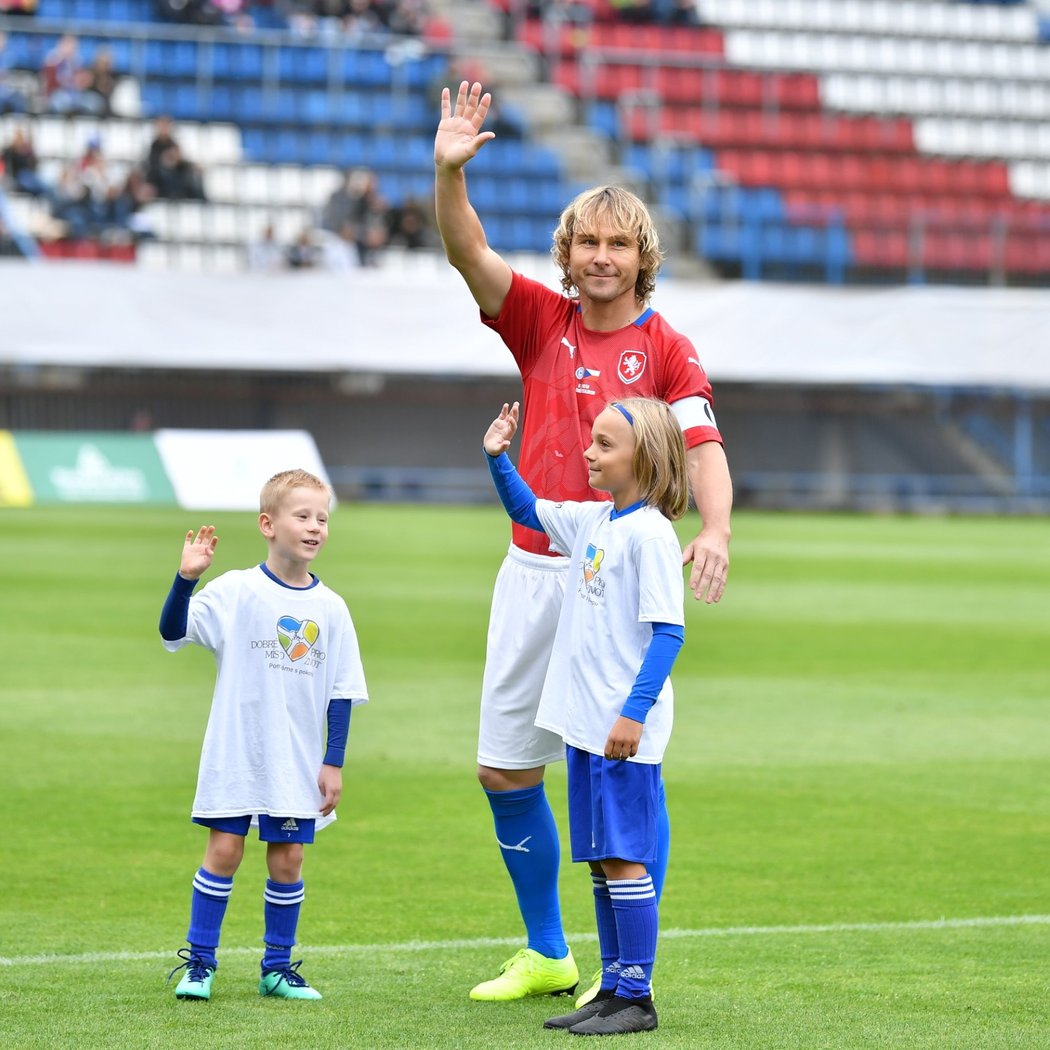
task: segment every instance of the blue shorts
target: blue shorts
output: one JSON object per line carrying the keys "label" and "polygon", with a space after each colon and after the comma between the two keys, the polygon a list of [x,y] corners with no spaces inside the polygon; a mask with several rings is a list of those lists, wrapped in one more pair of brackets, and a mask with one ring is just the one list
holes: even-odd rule
{"label": "blue shorts", "polygon": [[571,746],[566,746],[571,856],[574,862],[581,862],[618,859],[648,866],[655,862],[657,851],[657,822],[662,765],[623,761],[611,761]]}
{"label": "blue shorts", "polygon": [[[258,816],[260,840],[266,842],[291,842],[308,844],[314,842],[315,828],[315,818],[285,818],[262,814]],[[252,815],[216,818],[193,817],[191,822],[219,831],[242,836],[247,836],[251,823]]]}

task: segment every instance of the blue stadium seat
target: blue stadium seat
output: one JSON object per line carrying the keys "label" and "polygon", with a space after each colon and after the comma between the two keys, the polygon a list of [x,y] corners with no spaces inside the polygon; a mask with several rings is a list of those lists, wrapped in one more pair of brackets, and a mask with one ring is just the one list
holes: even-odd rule
{"label": "blue stadium seat", "polygon": [[368,164],[368,141],[365,136],[349,133],[341,133],[333,137],[333,162],[341,167],[348,168]]}
{"label": "blue stadium seat", "polygon": [[295,129],[278,129],[268,141],[269,156],[265,159],[272,163],[280,163],[293,164],[300,163],[301,157],[305,150],[301,148],[299,134]]}
{"label": "blue stadium seat", "polygon": [[204,116],[198,95],[197,87],[193,84],[176,83],[171,90],[168,111],[174,119],[189,120],[199,120]]}
{"label": "blue stadium seat", "polygon": [[198,71],[197,46],[195,42],[186,41],[147,40],[145,50],[145,65],[147,75],[172,78],[181,77],[195,77]]}
{"label": "blue stadium seat", "polygon": [[258,81],[262,77],[264,65],[263,60],[263,48],[258,45],[218,43],[214,46],[213,60],[214,64],[213,75],[218,79],[234,79]]}
{"label": "blue stadium seat", "polygon": [[10,33],[8,37],[7,54],[8,60],[13,68],[24,69],[37,69],[41,65],[38,51],[33,45],[36,39],[24,34]]}
{"label": "blue stadium seat", "polygon": [[108,46],[113,58],[113,67],[115,72],[125,75],[131,73],[133,46],[130,40],[117,38],[108,42]]}
{"label": "blue stadium seat", "polygon": [[260,122],[265,119],[265,115],[262,89],[256,86],[237,86],[233,92],[233,111],[238,122]]}
{"label": "blue stadium seat", "polygon": [[600,101],[595,101],[588,106],[586,120],[589,127],[603,132],[611,138],[619,138],[619,119],[616,104],[612,102]]}
{"label": "blue stadium seat", "polygon": [[240,115],[236,103],[234,89],[228,85],[215,83],[212,87],[210,98],[206,99],[204,104],[208,115],[208,119],[220,121],[236,121]]}
{"label": "blue stadium seat", "polygon": [[284,46],[280,48],[278,54],[278,75],[282,81],[297,84],[325,84],[329,77],[329,53],[327,49],[315,46],[299,47]]}
{"label": "blue stadium seat", "polygon": [[328,165],[336,163],[337,151],[335,138],[328,131],[312,130],[300,134],[300,153],[303,163],[310,165]]}
{"label": "blue stadium seat", "polygon": [[472,176],[470,184],[470,192],[472,203],[478,212],[498,211],[503,205],[502,183],[499,179],[486,176]]}
{"label": "blue stadium seat", "polygon": [[73,0],[72,4],[67,6],[65,17],[73,20],[94,21],[100,21],[104,19],[105,15],[103,4],[97,0]]}
{"label": "blue stadium seat", "polygon": [[134,5],[128,0],[107,0],[107,5],[106,16],[108,20],[120,23],[131,23],[137,21],[139,13]]}
{"label": "blue stadium seat", "polygon": [[242,149],[245,159],[254,162],[263,162],[266,157],[266,132],[257,126],[242,127]]}
{"label": "blue stadium seat", "polygon": [[342,76],[347,85],[366,87],[374,87],[389,86],[392,80],[392,74],[389,66],[381,52],[348,49],[343,53],[342,66]]}
{"label": "blue stadium seat", "polygon": [[307,89],[296,93],[296,105],[297,119],[303,123],[312,125],[332,123],[336,115],[329,95],[326,91],[317,89]]}
{"label": "blue stadium seat", "polygon": [[448,66],[447,59],[441,54],[407,61],[402,64],[395,75],[410,88],[426,91],[431,85],[445,76]]}

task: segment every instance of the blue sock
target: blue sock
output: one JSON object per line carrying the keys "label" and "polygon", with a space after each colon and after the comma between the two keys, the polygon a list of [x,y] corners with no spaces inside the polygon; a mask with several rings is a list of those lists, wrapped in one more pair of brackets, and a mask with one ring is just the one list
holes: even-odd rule
{"label": "blue sock", "polygon": [[606,877],[592,872],[592,879],[598,935],[599,948],[602,965],[601,986],[603,991],[614,990],[618,983],[620,966],[619,961],[619,945],[615,917]]}
{"label": "blue sock", "polygon": [[212,966],[217,966],[216,954],[222,925],[233,883],[232,877],[217,876],[209,872],[202,866],[195,875],[193,882],[190,922],[187,937],[193,953]]}
{"label": "blue sock", "polygon": [[267,878],[264,896],[265,950],[261,965],[263,974],[289,967],[291,959],[291,950],[295,943],[300,910],[305,896],[303,880],[289,884],[279,883]]}
{"label": "blue sock", "polygon": [[647,869],[651,875],[658,905],[661,899],[668,866],[670,850],[671,829],[667,807],[664,783],[661,778],[659,789],[659,799],[657,815],[657,853],[655,863]]}
{"label": "blue sock", "polygon": [[639,879],[607,880],[615,917],[620,953],[620,970],[616,993],[619,997],[631,999],[651,996],[651,979],[656,950],[658,922],[656,897],[651,878],[648,874]]}
{"label": "blue sock", "polygon": [[516,893],[519,909],[526,927],[529,948],[548,958],[564,959],[568,951],[562,927],[558,890],[560,846],[556,825],[541,782],[534,787],[504,792],[485,791],[493,813],[497,840]]}

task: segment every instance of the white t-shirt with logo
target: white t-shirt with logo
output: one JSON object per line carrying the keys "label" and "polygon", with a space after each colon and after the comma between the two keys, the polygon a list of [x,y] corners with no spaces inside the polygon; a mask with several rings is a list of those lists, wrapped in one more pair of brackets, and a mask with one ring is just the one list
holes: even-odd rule
{"label": "white t-shirt with logo", "polygon": [[204,741],[192,814],[196,817],[222,817],[254,814],[317,819],[322,799],[317,782],[326,746],[328,704],[331,699],[349,699],[354,706],[369,699],[355,630],[345,601],[319,581],[308,589],[283,586],[259,567],[223,573],[191,597],[186,637],[163,643],[170,652],[194,642],[215,654],[217,678]]}
{"label": "white t-shirt with logo", "polygon": [[[684,589],[681,548],[671,522],[655,508],[646,505],[612,519],[613,505],[605,502],[559,503],[538,499],[535,508],[555,551],[570,555],[570,574],[535,724],[560,735],[567,744],[599,755],[634,683],[652,636],[652,622],[684,625]],[[647,716],[635,762],[661,763],[673,724],[673,690],[668,679]]]}

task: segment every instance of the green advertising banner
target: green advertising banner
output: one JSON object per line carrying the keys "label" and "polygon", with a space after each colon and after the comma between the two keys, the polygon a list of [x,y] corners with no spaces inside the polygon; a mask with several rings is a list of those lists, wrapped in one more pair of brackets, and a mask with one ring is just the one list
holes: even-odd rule
{"label": "green advertising banner", "polygon": [[15,431],[14,441],[34,496],[37,503],[124,503],[175,504],[175,495],[156,449],[152,435],[99,432],[36,433]]}

